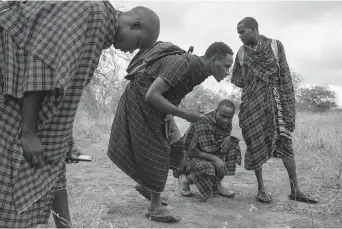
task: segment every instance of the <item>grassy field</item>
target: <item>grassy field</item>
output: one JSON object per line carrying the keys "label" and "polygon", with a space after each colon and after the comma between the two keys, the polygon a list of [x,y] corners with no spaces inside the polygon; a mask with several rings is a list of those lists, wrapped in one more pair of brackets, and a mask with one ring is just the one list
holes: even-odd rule
{"label": "grassy field", "polygon": [[[171,211],[182,216],[182,221],[170,225],[153,222],[145,218],[144,214],[149,203],[134,190],[135,183],[112,163],[106,156],[106,152],[111,125],[112,117],[103,118],[95,122],[88,119],[85,113],[79,112],[75,122],[75,128],[74,133],[78,147],[86,154],[93,155],[95,159],[90,163],[81,163],[67,166],[68,186],[71,213],[74,227],[110,228],[127,227],[271,227],[342,227],[342,204],[341,181],[342,159],[341,155],[342,145],[342,113],[314,114],[298,114],[296,131],[294,137],[294,146],[300,185],[304,191],[320,199],[320,204],[312,205],[290,201],[287,196],[289,192],[288,176],[281,161],[272,159],[265,165],[264,174],[266,186],[272,193],[274,201],[270,204],[261,204],[255,198],[257,187],[254,173],[244,170],[243,166],[238,168],[236,176],[224,178],[223,185],[235,190],[238,195],[233,199],[228,199],[221,197],[216,197],[204,202],[200,201],[199,193],[193,185],[192,188],[196,196],[191,198],[182,197],[179,193],[177,182],[170,173],[165,191],[163,195],[168,197]],[[233,134],[241,139],[241,130],[235,117]],[[189,124],[177,118],[180,129],[183,133]],[[51,216],[49,225],[42,225],[46,227],[54,227]],[[241,142],[241,149],[245,149],[244,142]]]}

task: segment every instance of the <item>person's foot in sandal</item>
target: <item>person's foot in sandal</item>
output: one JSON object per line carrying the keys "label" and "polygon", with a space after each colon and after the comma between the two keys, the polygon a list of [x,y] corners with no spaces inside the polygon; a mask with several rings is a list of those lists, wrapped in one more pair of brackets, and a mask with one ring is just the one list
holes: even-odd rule
{"label": "person's foot in sandal", "polygon": [[175,223],[180,221],[182,219],[178,216],[176,216],[172,214],[169,210],[164,207],[157,208],[152,210],[151,207],[150,207],[145,215],[145,216],[151,220],[159,222],[168,223]]}
{"label": "person's foot in sandal", "polygon": [[261,191],[260,189],[256,197],[260,202],[265,203],[270,203],[272,201],[272,197],[270,193],[267,192],[266,187],[262,187],[264,188],[261,188]]}
{"label": "person's foot in sandal", "polygon": [[[138,183],[135,187],[136,190],[149,201],[151,201],[151,194],[150,190],[146,189],[146,188],[139,184]],[[162,206],[166,206],[168,205],[167,198],[163,197],[161,197],[162,205]]]}
{"label": "person's foot in sandal", "polygon": [[192,197],[194,195],[191,190],[190,185],[190,181],[188,176],[183,174],[181,174],[178,179],[179,183],[179,187],[181,195],[187,197]]}
{"label": "person's foot in sandal", "polygon": [[220,182],[217,186],[217,191],[219,195],[226,197],[231,198],[235,197],[236,193],[230,190],[228,190],[223,187],[221,183]]}
{"label": "person's foot in sandal", "polygon": [[316,204],[318,201],[312,197],[308,196],[310,195],[305,194],[299,190],[295,191],[292,191],[290,195],[289,196],[290,199],[296,201],[307,203],[311,203]]}

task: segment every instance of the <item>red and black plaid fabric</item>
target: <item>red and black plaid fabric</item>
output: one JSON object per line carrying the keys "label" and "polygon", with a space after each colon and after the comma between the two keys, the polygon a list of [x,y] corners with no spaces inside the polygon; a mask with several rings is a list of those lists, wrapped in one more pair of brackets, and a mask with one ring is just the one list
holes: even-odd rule
{"label": "red and black plaid fabric", "polygon": [[[226,176],[235,175],[236,166],[237,164],[241,165],[241,153],[239,145],[239,140],[231,135],[232,143],[227,151],[228,152],[221,152],[220,149],[221,142],[225,137],[230,136],[232,128],[232,124],[226,129],[222,129],[216,126],[215,113],[213,113],[195,123],[192,123],[183,137],[185,152],[195,151],[196,152],[202,152],[217,156],[225,162],[227,170]],[[185,156],[180,165],[180,174],[190,174],[191,179],[197,187],[204,199],[208,198],[212,195],[215,188],[221,181],[224,176],[217,175],[215,169],[213,162],[207,161],[203,159],[192,158]]]}
{"label": "red and black plaid fabric", "polygon": [[[203,75],[204,66],[200,58],[194,55],[186,54],[187,58],[183,55],[172,55],[164,57],[150,65],[143,71],[138,71],[137,75],[133,77],[131,82],[127,86],[120,99],[113,122],[110,139],[108,153],[109,158],[122,170],[139,184],[155,192],[163,192],[167,178],[170,161],[170,142],[166,139],[164,127],[164,119],[166,114],[158,111],[150,105],[145,102],[145,97],[148,90],[151,85],[156,78],[161,77],[171,85],[171,89],[163,95],[177,107],[186,94],[193,90],[194,87],[204,81],[208,76]],[[164,46],[171,46],[168,42],[159,42],[152,48],[143,53],[148,56],[149,52],[157,54],[156,49],[164,50]]]}
{"label": "red and black plaid fabric", "polygon": [[290,134],[295,130],[295,103],[294,90],[289,68],[286,59],[284,48],[281,42],[277,41],[279,53],[279,68],[271,47],[271,39],[262,36],[256,50],[244,45],[245,54],[244,57],[245,67],[245,75],[242,75],[242,69],[237,56],[235,62],[231,82],[237,86],[243,88],[242,93],[239,117],[239,123],[242,130],[243,137],[247,145],[245,160],[245,168],[248,170],[255,170],[261,168],[264,163],[271,157],[288,157],[293,158],[292,140]]}
{"label": "red and black plaid fabric", "polygon": [[[79,102],[84,88],[90,80],[98,63],[102,48],[107,47],[114,42],[115,29],[117,25],[117,15],[109,3],[97,2],[58,2],[19,2],[6,9],[0,7],[0,98],[0,127],[0,227],[33,227],[38,224],[47,222],[55,190],[66,187],[65,170],[65,156],[68,151],[74,120]],[[45,149],[45,165],[39,169],[32,168],[23,157],[23,153],[20,139],[21,119],[21,100],[26,91],[48,91],[41,105],[37,127],[37,133]]]}

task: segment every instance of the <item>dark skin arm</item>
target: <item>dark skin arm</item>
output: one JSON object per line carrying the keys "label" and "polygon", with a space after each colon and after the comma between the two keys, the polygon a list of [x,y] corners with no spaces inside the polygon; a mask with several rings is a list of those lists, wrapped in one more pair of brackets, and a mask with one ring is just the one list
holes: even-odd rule
{"label": "dark skin arm", "polygon": [[195,150],[191,150],[187,151],[187,155],[188,157],[201,159],[213,162],[216,170],[216,173],[219,175],[224,175],[226,171],[226,167],[224,161],[219,158],[219,157],[194,149]]}
{"label": "dark skin arm", "polygon": [[160,77],[158,77],[152,84],[149,89],[144,100],[148,103],[158,110],[158,111],[173,115],[184,119],[190,122],[195,122],[200,118],[204,116],[200,114],[193,112],[189,112],[181,109],[177,107],[168,101],[163,95],[166,92],[171,88],[171,85],[166,81]]}
{"label": "dark skin arm", "polygon": [[44,149],[42,144],[37,134],[37,124],[39,112],[41,108],[41,103],[44,97],[44,92],[26,92],[22,101],[22,124],[21,141],[23,149],[24,159],[32,166],[37,168],[43,166],[43,155]]}

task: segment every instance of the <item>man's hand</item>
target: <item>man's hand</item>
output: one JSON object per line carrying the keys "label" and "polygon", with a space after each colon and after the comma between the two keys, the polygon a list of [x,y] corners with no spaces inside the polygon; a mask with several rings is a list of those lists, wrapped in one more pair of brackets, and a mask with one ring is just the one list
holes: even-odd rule
{"label": "man's hand", "polygon": [[66,156],[66,159],[65,160],[67,164],[75,163],[76,164],[80,161],[76,160],[77,158],[81,153],[74,145],[69,145],[69,150]]}
{"label": "man's hand", "polygon": [[222,141],[222,142],[220,146],[220,151],[223,152],[227,152],[227,151],[229,148],[231,143],[231,139],[230,136],[225,137]]}
{"label": "man's hand", "polygon": [[227,171],[225,163],[223,160],[217,157],[213,162],[214,162],[214,165],[216,170],[216,174],[220,176],[224,176],[225,175]]}
{"label": "man's hand", "polygon": [[37,134],[31,132],[27,133],[23,132],[21,136],[21,140],[23,151],[23,155],[26,161],[32,166],[38,168],[42,167],[44,162],[43,156],[44,152],[44,148]]}
{"label": "man's hand", "polygon": [[173,115],[169,114],[167,114],[164,119],[164,122],[170,122],[174,120],[173,117]]}
{"label": "man's hand", "polygon": [[173,120],[173,115],[169,114],[167,114],[164,119],[165,125],[165,131],[166,139],[169,140],[170,140],[171,130],[171,123]]}
{"label": "man's hand", "polygon": [[203,114],[201,114],[197,112],[186,112],[184,119],[185,119],[189,122],[193,123],[196,122],[201,118],[205,117],[205,115]]}

